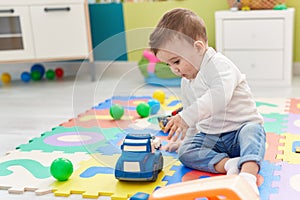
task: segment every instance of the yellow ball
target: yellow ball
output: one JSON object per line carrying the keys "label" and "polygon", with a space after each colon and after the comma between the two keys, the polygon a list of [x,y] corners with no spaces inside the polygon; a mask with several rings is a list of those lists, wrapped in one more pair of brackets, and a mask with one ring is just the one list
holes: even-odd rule
{"label": "yellow ball", "polygon": [[11,77],[9,73],[3,73],[1,77],[2,82],[5,84],[7,84],[11,82]]}
{"label": "yellow ball", "polygon": [[158,90],[154,91],[154,92],[152,97],[157,100],[162,104],[164,103],[165,97],[165,93],[161,90]]}
{"label": "yellow ball", "polygon": [[250,11],[251,10],[249,6],[243,6],[242,9],[242,11]]}

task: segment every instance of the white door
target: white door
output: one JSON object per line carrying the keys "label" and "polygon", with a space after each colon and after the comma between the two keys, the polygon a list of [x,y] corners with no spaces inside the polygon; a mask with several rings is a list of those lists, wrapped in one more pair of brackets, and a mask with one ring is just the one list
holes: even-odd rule
{"label": "white door", "polygon": [[53,58],[58,59],[75,58],[85,58],[88,54],[88,43],[86,25],[84,7],[84,5],[71,4],[69,5],[56,5],[34,6],[30,6],[34,40],[36,51],[36,57],[39,59],[49,59]]}

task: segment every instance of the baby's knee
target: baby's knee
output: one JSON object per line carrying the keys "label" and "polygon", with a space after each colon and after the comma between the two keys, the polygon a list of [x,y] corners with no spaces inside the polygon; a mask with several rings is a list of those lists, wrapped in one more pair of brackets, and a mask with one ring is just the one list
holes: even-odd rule
{"label": "baby's knee", "polygon": [[182,148],[184,147],[181,145],[178,150],[178,153],[179,159],[182,155],[183,157],[186,151],[186,148]]}
{"label": "baby's knee", "polygon": [[246,135],[249,139],[249,137],[260,138],[261,140],[265,140],[266,136],[263,126],[259,124],[255,123],[248,123],[250,124],[246,124],[242,129],[240,133],[242,135]]}
{"label": "baby's knee", "polygon": [[190,155],[190,153],[188,153],[186,148],[182,148],[182,145],[178,150],[178,158],[181,163],[186,166],[189,166],[189,162],[190,163],[192,159]]}
{"label": "baby's knee", "polygon": [[241,129],[248,132],[264,132],[264,129],[262,125],[257,123],[248,123]]}

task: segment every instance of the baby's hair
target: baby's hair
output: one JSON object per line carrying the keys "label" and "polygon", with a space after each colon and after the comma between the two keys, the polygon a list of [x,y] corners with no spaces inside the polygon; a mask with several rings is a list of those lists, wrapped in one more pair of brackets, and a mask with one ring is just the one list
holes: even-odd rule
{"label": "baby's hair", "polygon": [[163,18],[159,22],[155,29],[151,34],[149,44],[152,52],[156,54],[160,47],[164,45],[169,41],[176,37],[183,38],[192,44],[198,40],[202,40],[203,42],[207,42],[206,28],[204,21],[200,17],[190,10],[181,8],[176,8],[164,14]]}

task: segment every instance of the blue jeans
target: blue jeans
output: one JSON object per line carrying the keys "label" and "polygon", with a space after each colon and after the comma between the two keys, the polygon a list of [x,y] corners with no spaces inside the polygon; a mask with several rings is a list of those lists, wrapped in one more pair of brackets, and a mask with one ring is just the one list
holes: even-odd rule
{"label": "blue jeans", "polygon": [[195,169],[215,173],[219,173],[215,170],[214,166],[223,159],[228,157],[231,158],[237,157],[241,157],[238,163],[238,168],[240,169],[243,163],[249,161],[254,161],[260,166],[265,154],[265,149],[266,135],[263,126],[259,124],[251,123],[245,124],[237,130],[220,134],[207,134],[200,132],[189,138],[185,138],[178,152],[179,156],[179,160],[186,166]]}

